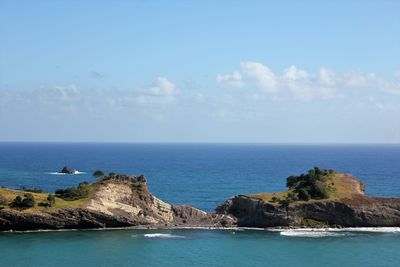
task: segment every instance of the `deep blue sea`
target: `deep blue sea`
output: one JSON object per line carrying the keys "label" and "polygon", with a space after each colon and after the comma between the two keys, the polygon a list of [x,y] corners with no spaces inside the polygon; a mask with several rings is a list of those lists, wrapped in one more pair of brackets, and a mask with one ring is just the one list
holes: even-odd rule
{"label": "deep blue sea", "polygon": [[[97,169],[112,172],[134,174],[144,174],[148,179],[150,191],[163,200],[173,204],[187,204],[209,211],[229,197],[237,194],[284,190],[286,177],[304,172],[315,166],[353,174],[366,183],[367,194],[382,196],[400,196],[400,145],[280,145],[258,144],[129,144],[0,143],[0,186],[18,188],[22,186],[37,187],[50,191],[61,187],[74,186],[83,181],[93,181],[92,172]],[[29,233],[0,233],[0,266],[400,266],[400,233],[378,233],[354,232],[301,235],[283,235],[286,233],[259,231],[207,230],[142,231],[136,230],[108,230],[100,231],[45,232]],[[71,175],[54,175],[65,165],[78,170],[83,174]]]}

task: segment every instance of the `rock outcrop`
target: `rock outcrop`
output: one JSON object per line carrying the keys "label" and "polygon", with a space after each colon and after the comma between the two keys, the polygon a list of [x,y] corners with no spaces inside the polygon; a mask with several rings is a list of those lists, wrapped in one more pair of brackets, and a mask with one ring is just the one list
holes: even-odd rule
{"label": "rock outcrop", "polygon": [[60,172],[60,173],[69,174],[75,174],[76,170],[75,169],[71,169],[66,166],[64,166]]}
{"label": "rock outcrop", "polygon": [[216,209],[217,213],[228,215],[235,218],[238,226],[245,227],[287,227],[287,226],[300,227],[396,227],[400,226],[400,198],[383,198],[366,196],[363,191],[363,184],[354,177],[349,175],[339,175],[339,179],[351,190],[351,194],[341,198],[328,199],[324,200],[300,201],[296,201],[287,205],[283,205],[244,195],[238,195],[226,201]]}

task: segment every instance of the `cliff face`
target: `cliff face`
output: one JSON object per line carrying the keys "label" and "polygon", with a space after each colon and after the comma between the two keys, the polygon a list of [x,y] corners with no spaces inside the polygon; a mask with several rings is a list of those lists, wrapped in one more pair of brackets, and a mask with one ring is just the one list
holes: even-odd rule
{"label": "cliff face", "polygon": [[173,206],[162,201],[151,194],[148,190],[146,180],[143,176],[113,175],[104,177],[93,185],[93,192],[82,207],[72,208],[42,209],[33,211],[29,209],[25,210],[8,209],[0,210],[0,231],[11,230],[61,229],[99,228],[112,227],[140,226],[157,227],[172,227],[185,226],[189,227],[200,226],[206,227],[221,226],[221,223],[226,223],[228,216],[222,215],[210,214],[189,206]]}
{"label": "cliff face", "polygon": [[127,218],[130,220],[140,222],[140,224],[150,224],[169,223],[173,222],[174,216],[172,206],[158,199],[148,192],[145,180],[135,177],[121,175],[117,175],[114,177],[104,179],[97,184],[96,189],[93,195],[90,199],[86,208],[88,211],[99,212],[114,217],[120,217]]}
{"label": "cliff face", "polygon": [[342,175],[340,183],[350,190],[344,196],[332,199],[305,201],[296,201],[287,205],[281,205],[249,196],[241,195],[233,197],[225,202],[216,209],[218,214],[222,214],[229,215],[235,218],[238,226],[247,227],[268,227],[291,226],[303,227],[304,226],[321,227],[328,226],[351,227],[396,227],[400,226],[400,198],[381,198],[365,196],[363,190],[363,184],[353,177],[349,175]]}

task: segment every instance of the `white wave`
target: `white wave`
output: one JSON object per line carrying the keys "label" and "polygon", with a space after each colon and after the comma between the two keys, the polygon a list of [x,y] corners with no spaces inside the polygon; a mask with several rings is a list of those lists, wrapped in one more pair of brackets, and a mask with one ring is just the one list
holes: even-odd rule
{"label": "white wave", "polygon": [[154,238],[169,239],[183,239],[186,237],[184,236],[170,234],[154,233],[152,234],[144,234],[144,237],[150,238]]}
{"label": "white wave", "polygon": [[73,175],[84,174],[88,174],[85,172],[75,171],[74,173],[70,174],[63,173],[59,172],[48,172],[48,174],[55,175]]}
{"label": "white wave", "polygon": [[400,233],[400,227],[351,227],[349,228],[342,228],[336,229],[336,231],[347,232],[364,232],[369,233],[367,232],[376,233]]}
{"label": "white wave", "polygon": [[266,229],[269,231],[295,231],[299,232],[303,231],[307,232],[311,231],[322,232],[362,232],[383,233],[400,233],[400,227],[346,227],[342,228],[298,228],[282,229],[276,228]]}
{"label": "white wave", "polygon": [[316,237],[339,236],[346,236],[353,235],[359,233],[400,233],[400,227],[350,227],[348,228],[323,228],[319,229],[311,228],[301,228],[284,230],[280,230],[280,234],[284,236],[307,237]]}
{"label": "white wave", "polygon": [[284,231],[280,232],[280,235],[294,237],[310,237],[314,238],[323,237],[331,237],[346,236],[346,233],[331,232],[325,231],[302,231],[290,230],[286,230],[288,231]]}

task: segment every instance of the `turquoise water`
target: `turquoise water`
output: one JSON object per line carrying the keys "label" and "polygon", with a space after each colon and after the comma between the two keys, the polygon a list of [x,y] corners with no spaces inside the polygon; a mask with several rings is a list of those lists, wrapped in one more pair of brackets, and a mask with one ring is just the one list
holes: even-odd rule
{"label": "turquoise water", "polygon": [[[150,190],[165,201],[176,204],[188,204],[209,211],[230,196],[242,193],[284,190],[286,176],[304,172],[316,165],[354,174],[366,183],[367,193],[382,196],[400,196],[400,145],[224,145],[168,144],[52,144],[30,143],[0,143],[0,185],[17,188],[21,186],[39,187],[52,192],[57,188],[75,185],[83,180],[93,181],[91,174],[98,167],[108,172],[118,172],[134,174],[144,173],[148,178]],[[196,266],[400,266],[400,233],[362,233],[358,232],[338,233],[310,233],[289,236],[276,232],[255,231],[183,230],[165,231],[113,230],[97,231],[46,232],[28,233],[0,233],[0,266]],[[84,173],[79,175],[63,176],[51,174],[61,169],[65,164]]]}
{"label": "turquoise water", "polygon": [[[37,233],[0,233],[0,266],[158,266],[162,267],[171,266],[280,266],[284,267],[295,266],[319,266],[356,267],[399,266],[400,260],[400,234],[376,233],[349,233],[339,236],[313,238],[301,237],[288,237],[275,233],[255,231],[243,231],[193,230],[158,231],[118,230],[104,231],[47,232]],[[150,233],[159,233],[166,234],[165,238],[143,236]]]}

